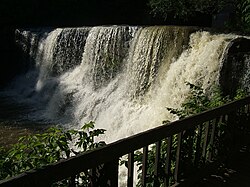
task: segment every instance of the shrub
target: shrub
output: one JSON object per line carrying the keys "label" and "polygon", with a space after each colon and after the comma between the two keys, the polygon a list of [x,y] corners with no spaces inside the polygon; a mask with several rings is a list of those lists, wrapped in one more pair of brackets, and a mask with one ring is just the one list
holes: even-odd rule
{"label": "shrub", "polygon": [[240,31],[249,34],[250,32],[250,0],[237,0],[235,4],[234,3],[235,11],[235,18],[232,23],[231,22],[229,27],[230,27],[235,30],[235,28]]}
{"label": "shrub", "polygon": [[[181,119],[191,115],[199,113],[212,108],[217,107],[226,103],[230,101],[229,97],[223,97],[221,92],[219,88],[215,88],[213,94],[210,96],[207,95],[204,90],[200,87],[190,83],[186,83],[190,88],[190,93],[186,100],[179,109],[167,108],[169,112]],[[197,138],[201,132],[205,130],[205,126],[194,129],[187,130],[183,133],[182,152],[182,162],[187,163],[195,170],[194,163],[193,159],[191,164],[191,162],[187,160],[189,156],[195,154],[193,151],[191,154],[190,150],[192,150],[199,145]],[[156,149],[156,145],[152,145],[148,151],[147,180],[147,187],[153,187],[155,179],[154,177],[155,161]],[[160,151],[159,166],[158,181],[163,187],[165,174],[168,139],[164,139],[161,142]],[[219,122],[218,127],[220,131],[220,144],[215,141],[216,147],[220,147],[221,151],[226,151],[227,146],[223,146],[223,142],[227,143],[225,124],[223,122]],[[138,167],[138,180],[137,187],[141,186],[142,167],[143,161],[142,162],[143,154],[141,151],[136,151],[135,156],[135,161]],[[177,135],[173,135],[172,144],[171,154],[173,157],[176,155],[177,141]],[[175,157],[171,161],[170,185],[174,183],[174,177]],[[246,92],[239,89],[234,99],[238,99],[242,98],[246,96]],[[204,162],[200,159],[198,166]],[[165,121],[162,123],[167,125],[168,121]],[[125,164],[125,161],[121,162]]]}
{"label": "shrub", "polygon": [[[61,128],[57,128],[55,127],[48,129],[45,133],[26,136],[19,139],[18,143],[14,144],[10,149],[6,150],[6,148],[0,147],[0,180],[2,180],[32,169],[36,169],[69,157],[76,155],[80,152],[82,152],[96,148],[105,145],[105,143],[101,141],[99,142],[95,142],[95,137],[105,133],[105,129],[94,129],[94,122],[90,122],[83,125],[83,127],[79,130],[64,130]],[[67,180],[62,183],[67,184]]]}
{"label": "shrub", "polygon": [[187,20],[192,17],[197,13],[210,14],[212,14],[219,11],[221,7],[222,1],[214,0],[184,0],[186,1],[180,0],[149,0],[149,7],[151,8],[151,12],[155,15],[159,15],[160,16],[164,19],[177,19],[186,21]]}

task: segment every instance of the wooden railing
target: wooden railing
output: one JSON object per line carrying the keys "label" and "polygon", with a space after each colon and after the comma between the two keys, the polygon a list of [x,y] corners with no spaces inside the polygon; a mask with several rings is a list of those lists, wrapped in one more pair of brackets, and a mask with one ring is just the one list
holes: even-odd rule
{"label": "wooden railing", "polygon": [[[175,185],[187,180],[197,169],[201,169],[209,164],[220,160],[229,152],[232,146],[230,146],[238,132],[242,130],[245,125],[249,124],[250,112],[250,97],[245,98],[205,112],[152,129],[118,141],[92,151],[86,152],[40,169],[30,171],[9,179],[0,181],[0,186],[43,186],[49,186],[56,182],[66,179],[71,186],[75,186],[79,173],[84,172],[88,177],[88,186],[119,186],[119,162],[122,157],[126,156],[127,180],[126,186],[133,186],[137,177],[134,173],[135,162],[134,161],[136,150],[140,150],[142,155],[141,162],[140,185],[145,186],[151,182],[153,187],[161,185],[166,186]],[[153,166],[148,156],[154,154]],[[165,151],[161,150],[165,147]]]}

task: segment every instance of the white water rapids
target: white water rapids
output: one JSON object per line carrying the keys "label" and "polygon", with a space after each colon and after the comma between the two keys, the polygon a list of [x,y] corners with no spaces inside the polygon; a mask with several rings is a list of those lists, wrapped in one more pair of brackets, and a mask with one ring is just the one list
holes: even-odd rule
{"label": "white water rapids", "polygon": [[102,128],[107,130],[103,139],[107,142],[111,142],[157,126],[161,125],[163,120],[175,120],[168,112],[165,107],[179,108],[189,93],[189,88],[184,82],[189,82],[201,86],[209,92],[212,86],[219,84],[219,76],[221,65],[221,59],[228,43],[237,36],[227,34],[212,34],[206,31],[198,31],[194,28],[158,26],[151,27],[111,26],[98,26],[100,27],[72,28],[56,29],[48,31],[31,31],[17,30],[17,41],[25,53],[26,72],[18,76],[9,88],[16,94],[18,99],[37,108],[29,117],[34,120],[41,120],[61,124],[66,128],[80,128],[85,122],[94,121],[97,128]]}

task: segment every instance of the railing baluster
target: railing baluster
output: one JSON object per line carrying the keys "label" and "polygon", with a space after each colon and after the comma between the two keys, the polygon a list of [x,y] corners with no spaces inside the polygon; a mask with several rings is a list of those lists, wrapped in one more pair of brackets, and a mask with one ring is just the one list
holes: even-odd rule
{"label": "railing baluster", "polygon": [[105,170],[104,175],[105,173],[105,177],[107,180],[107,185],[105,184],[100,184],[108,187],[118,187],[118,175],[119,171],[118,173],[119,167],[119,158],[118,158],[116,159],[115,159],[111,162],[107,162],[109,163],[104,164]]}
{"label": "railing baluster", "polygon": [[194,165],[197,169],[199,166],[201,151],[201,141],[202,133],[202,129],[201,125],[198,125],[198,129],[196,142],[195,155]]}
{"label": "railing baluster", "polygon": [[247,104],[247,114],[245,115],[249,116],[247,118],[249,122],[250,119],[250,104]]}
{"label": "railing baluster", "polygon": [[133,187],[134,177],[134,152],[130,153],[128,155],[128,177],[127,186],[129,187]]}
{"label": "railing baluster", "polygon": [[[191,159],[198,168],[203,166],[201,160],[201,155],[208,157],[208,160],[216,160],[216,156],[221,159],[225,159],[224,165],[228,158],[227,151],[230,144],[229,140],[236,140],[231,138],[234,132],[234,124],[249,124],[250,97],[227,104],[221,107],[170,123],[124,139],[85,153],[81,153],[72,158],[62,160],[57,163],[51,164],[40,169],[28,171],[12,178],[0,181],[0,186],[49,186],[52,184],[65,179],[69,180],[72,175],[71,183],[74,185],[74,180],[79,173],[84,171],[89,180],[90,186],[101,186],[118,187],[118,179],[119,157],[129,154],[129,185],[132,187],[134,171],[134,151],[143,148],[142,185],[145,187],[147,181],[148,155],[149,145],[156,142],[156,149],[154,175],[155,177],[154,186],[159,186],[159,173],[159,164],[162,139],[167,138],[167,153],[164,183],[165,186],[168,186],[175,182],[180,182],[181,177],[185,177],[182,162]],[[211,129],[202,127],[203,122],[213,120],[210,125]],[[182,132],[195,128],[195,138],[190,138],[192,134]],[[193,141],[192,149],[194,145],[196,150],[186,152],[183,148],[189,148]],[[171,171],[171,163],[175,162],[175,172]],[[212,149],[207,150],[209,144]],[[178,137],[177,141],[175,141],[176,134]],[[204,137],[204,144],[201,143]],[[173,176],[173,183],[170,178]],[[203,130],[206,133],[203,135]],[[177,142],[177,148],[175,149],[176,144]],[[226,146],[221,146],[222,143]],[[195,153],[195,158],[192,157]],[[243,113],[247,111],[249,113]],[[235,126],[237,128],[240,126]]]}
{"label": "railing baluster", "polygon": [[186,132],[187,133],[185,137],[186,137],[186,156],[187,158],[185,160],[185,169],[184,167],[185,178],[190,176],[191,174],[192,176],[192,172],[194,169],[194,161],[193,163],[194,155],[194,145],[195,133],[195,129],[193,128],[191,129],[190,129],[184,132]]}
{"label": "railing baluster", "polygon": [[210,122],[208,122],[210,121],[206,122],[205,127],[205,133],[204,131],[205,135],[204,133],[203,145],[202,156],[205,162],[206,158],[207,148],[208,138],[209,132]]}
{"label": "railing baluster", "polygon": [[214,154],[214,143],[215,135],[215,131],[216,123],[217,125],[219,121],[218,118],[214,119],[212,122],[212,126],[210,140],[209,145],[210,147],[208,151],[208,161],[212,161]]}
{"label": "railing baluster", "polygon": [[226,116],[222,115],[218,118],[218,124],[217,122],[216,129],[218,130],[215,130],[215,139],[217,142],[216,148],[215,146],[214,149],[213,154],[216,155],[220,154],[219,152],[219,148],[220,148],[218,144],[218,141],[221,137],[222,129],[221,131],[221,126],[224,125],[225,121],[225,117]]}
{"label": "railing baluster", "polygon": [[70,183],[69,187],[75,187],[76,185],[76,180],[75,182],[76,176],[72,176],[71,178],[70,176]]}
{"label": "railing baluster", "polygon": [[228,114],[225,114],[223,120],[222,121],[226,123],[228,126],[229,116]]}
{"label": "railing baluster", "polygon": [[90,169],[89,172],[87,170],[86,172],[88,172],[90,183],[89,186],[90,187],[96,186],[96,179],[97,181],[96,176],[96,168],[92,168],[94,169]]}
{"label": "railing baluster", "polygon": [[178,137],[177,142],[178,140],[176,154],[176,158],[175,171],[174,176],[175,182],[179,182],[179,178],[180,172],[179,174],[180,170],[179,172],[180,166],[181,157],[181,153],[182,137],[182,132],[180,133],[178,133]]}
{"label": "railing baluster", "polygon": [[160,167],[159,165],[160,159],[161,143],[159,140],[157,143],[156,141],[156,151],[155,160],[154,175],[154,187],[160,186],[159,179],[159,167]]}
{"label": "railing baluster", "polygon": [[143,154],[142,169],[142,186],[145,187],[146,187],[147,180],[147,176],[148,160],[148,146],[144,147],[143,148]]}
{"label": "railing baluster", "polygon": [[118,160],[114,160],[114,161],[103,164],[95,168],[89,170],[88,175],[89,173],[90,178],[90,182],[89,187],[103,186],[112,187],[117,187],[118,185],[118,167],[119,165]]}
{"label": "railing baluster", "polygon": [[170,181],[171,169],[171,165],[172,155],[171,150],[172,152],[172,146],[173,140],[172,136],[171,136],[167,138],[167,152],[166,167],[166,171],[165,169],[166,174],[164,180],[164,186],[167,187],[170,185]]}

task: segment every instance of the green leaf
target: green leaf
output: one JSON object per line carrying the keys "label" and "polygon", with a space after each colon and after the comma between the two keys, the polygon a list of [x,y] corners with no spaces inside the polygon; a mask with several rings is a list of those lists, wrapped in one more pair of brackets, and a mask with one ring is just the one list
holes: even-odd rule
{"label": "green leaf", "polygon": [[[19,139],[18,143],[13,145],[9,150],[5,150],[4,148],[0,147],[0,178],[2,179],[16,175],[30,169],[37,168],[41,167],[48,164],[53,163],[61,159],[63,156],[70,157],[70,155],[75,155],[79,153],[77,149],[77,152],[69,147],[75,143],[75,144],[84,151],[88,150],[105,145],[105,142],[94,142],[94,137],[104,133],[106,131],[103,129],[95,129],[94,128],[94,122],[91,122],[84,125],[80,131],[72,129],[64,132],[64,130],[56,127],[48,129],[47,131],[41,134],[37,134],[32,136],[25,136]],[[87,133],[86,130],[88,131],[90,129],[94,129],[94,130]]]}
{"label": "green leaf", "polygon": [[84,124],[82,128],[82,130],[86,130],[93,129],[94,128],[94,124],[96,124],[92,121],[89,122]]}

